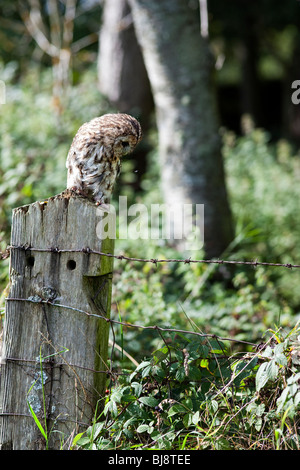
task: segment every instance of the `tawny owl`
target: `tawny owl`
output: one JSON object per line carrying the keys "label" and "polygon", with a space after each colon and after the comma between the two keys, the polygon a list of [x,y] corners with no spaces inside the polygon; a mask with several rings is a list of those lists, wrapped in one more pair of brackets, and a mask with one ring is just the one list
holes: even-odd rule
{"label": "tawny owl", "polygon": [[100,117],[95,118],[81,126],[74,138],[67,157],[66,167],[68,168],[67,188],[87,197],[99,204],[103,204],[109,203],[115,181],[120,172],[121,166],[121,157],[132,152],[141,139],[142,135],[141,127],[138,121],[130,115],[124,114],[107,114]]}

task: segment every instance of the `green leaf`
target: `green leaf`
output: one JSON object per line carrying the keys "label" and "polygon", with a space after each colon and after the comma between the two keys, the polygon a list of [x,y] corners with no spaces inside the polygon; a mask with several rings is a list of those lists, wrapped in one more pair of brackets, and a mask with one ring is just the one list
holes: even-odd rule
{"label": "green leaf", "polygon": [[229,441],[224,438],[220,438],[216,440],[215,446],[216,450],[228,450],[232,449],[231,445],[230,445]]}
{"label": "green leaf", "polygon": [[208,370],[209,370],[209,360],[207,359],[202,359],[200,362],[200,367],[205,368]]}
{"label": "green leaf", "polygon": [[114,391],[113,392],[111,395],[110,400],[112,402],[120,403],[122,399],[122,394],[121,390],[118,389]]}
{"label": "green leaf", "polygon": [[159,401],[156,399],[150,396],[148,397],[141,397],[137,400],[140,400],[138,401],[150,407],[154,407],[158,405]]}
{"label": "green leaf", "polygon": [[186,412],[186,408],[180,404],[175,404],[170,408],[168,412],[168,416],[170,417],[179,413]]}
{"label": "green leaf", "polygon": [[139,433],[147,432],[149,428],[150,427],[146,424],[141,424],[143,425],[138,426],[137,431]]}
{"label": "green leaf", "polygon": [[280,396],[277,400],[277,411],[278,413],[282,410],[287,399],[289,394],[289,389],[287,386],[283,391]]}
{"label": "green leaf", "polygon": [[164,346],[163,348],[156,350],[153,354],[154,359],[156,364],[160,362],[165,359],[168,355],[169,354],[169,350],[167,346]]}
{"label": "green leaf", "polygon": [[185,428],[187,428],[191,425],[192,421],[192,413],[186,413],[183,417],[183,426],[184,424]]}
{"label": "green leaf", "polygon": [[265,410],[265,404],[261,404],[257,405],[255,412],[256,412],[256,416],[262,416]]}
{"label": "green leaf", "polygon": [[198,410],[197,412],[194,413],[192,417],[192,422],[195,426],[197,424],[200,418],[200,414]]}
{"label": "green leaf", "polygon": [[77,434],[73,439],[72,443],[72,447],[77,445],[78,444],[79,446],[79,441],[81,440],[84,433],[84,432]]}
{"label": "green leaf", "polygon": [[210,400],[212,401],[208,401],[208,407],[211,413],[216,413],[218,409],[218,402],[215,400]]}
{"label": "green leaf", "polygon": [[21,192],[24,196],[31,197],[33,193],[32,186],[32,184],[26,184],[28,185],[24,185],[21,191]]}
{"label": "green leaf", "polygon": [[145,367],[142,372],[142,374],[141,374],[143,378],[149,376],[150,372],[151,372],[152,366],[150,365],[146,367]]}
{"label": "green leaf", "polygon": [[180,382],[182,382],[186,377],[185,371],[184,367],[180,366],[176,372],[175,378]]}
{"label": "green leaf", "polygon": [[191,381],[196,380],[200,380],[201,378],[201,371],[198,367],[191,365],[189,367],[189,372],[188,376]]}
{"label": "green leaf", "polygon": [[48,441],[48,437],[44,429],[36,415],[32,407],[28,401],[27,401],[30,411],[35,422],[38,428],[45,439],[47,441]]}
{"label": "green leaf", "polygon": [[269,379],[267,372],[267,369],[268,363],[264,362],[266,363],[261,364],[261,365],[258,370],[256,376],[256,391],[258,391],[265,386],[265,385]]}
{"label": "green leaf", "polygon": [[106,416],[109,411],[115,418],[118,414],[118,409],[116,403],[113,401],[109,401],[105,406],[103,411],[105,416]]}
{"label": "green leaf", "polygon": [[78,440],[76,442],[77,445],[82,447],[88,444],[90,444],[90,439],[87,437],[83,437]]}
{"label": "green leaf", "polygon": [[247,377],[249,374],[250,373],[249,368],[249,363],[245,361],[241,360],[235,366],[234,371],[235,377],[233,381],[233,382],[235,386],[239,386],[243,379]]}
{"label": "green leaf", "polygon": [[268,368],[267,366],[267,370],[269,377],[270,380],[273,381],[277,378],[279,368],[275,362],[276,361],[270,361],[269,366]]}
{"label": "green leaf", "polygon": [[300,403],[300,392],[297,392],[294,398],[294,403],[296,408]]}
{"label": "green leaf", "polygon": [[136,371],[138,371],[144,368],[149,366],[150,364],[151,366],[151,362],[149,361],[145,361],[141,362],[136,368]]}
{"label": "green leaf", "polygon": [[258,391],[262,389],[266,384],[269,380],[275,380],[278,374],[278,367],[276,364],[274,360],[272,360],[268,362],[264,362],[259,368],[256,375],[256,391]]}
{"label": "green leaf", "polygon": [[134,392],[137,397],[139,397],[142,391],[142,384],[138,382],[132,382],[132,384],[131,385]]}
{"label": "green leaf", "polygon": [[272,348],[268,345],[262,353],[262,356],[265,357],[272,358],[273,356],[273,348]]}
{"label": "green leaf", "polygon": [[136,400],[136,397],[134,395],[126,394],[127,395],[123,395],[122,398],[121,402],[123,403],[127,403],[132,402]]}
{"label": "green leaf", "polygon": [[259,432],[261,429],[263,422],[262,418],[260,417],[258,417],[255,421],[255,425],[254,423],[256,431]]}
{"label": "green leaf", "polygon": [[189,397],[188,397],[183,400],[182,399],[182,404],[187,408],[191,410],[193,410],[193,400]]}

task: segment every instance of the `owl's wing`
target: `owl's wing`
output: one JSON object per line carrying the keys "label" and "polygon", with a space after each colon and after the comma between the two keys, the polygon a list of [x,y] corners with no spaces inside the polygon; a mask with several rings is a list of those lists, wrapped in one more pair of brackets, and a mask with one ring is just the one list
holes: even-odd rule
{"label": "owl's wing", "polygon": [[69,150],[66,161],[66,168],[68,168],[74,165],[76,161],[76,151],[72,145]]}

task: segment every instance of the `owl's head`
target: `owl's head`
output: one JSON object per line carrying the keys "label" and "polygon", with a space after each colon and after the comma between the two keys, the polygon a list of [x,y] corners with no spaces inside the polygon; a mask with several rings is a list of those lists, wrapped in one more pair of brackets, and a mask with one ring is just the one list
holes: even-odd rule
{"label": "owl's head", "polygon": [[142,131],[139,122],[133,117],[127,114],[117,113],[119,114],[107,114],[100,117],[98,123],[100,124],[102,140],[108,137],[110,145],[112,145],[113,153],[119,157],[126,155],[132,152],[136,146],[140,141],[142,137]]}

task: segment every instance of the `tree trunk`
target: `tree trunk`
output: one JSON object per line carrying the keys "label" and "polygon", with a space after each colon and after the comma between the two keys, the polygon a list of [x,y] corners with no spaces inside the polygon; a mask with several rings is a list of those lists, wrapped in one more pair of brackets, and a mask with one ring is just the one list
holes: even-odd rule
{"label": "tree trunk", "polygon": [[145,67],[140,47],[137,41],[133,25],[131,11],[126,0],[109,0],[104,3],[103,18],[99,40],[98,75],[99,83],[99,87],[102,93],[106,95],[111,103],[119,109],[117,111],[131,113],[136,115],[149,114],[153,107],[153,103],[149,80]]}
{"label": "tree trunk", "polygon": [[183,0],[129,0],[132,11],[137,38],[142,48],[145,63],[152,89],[156,109],[159,134],[159,147],[161,162],[162,187],[166,204],[171,206],[176,203],[204,204],[205,218],[204,224],[205,252],[208,257],[219,256],[232,240],[234,235],[232,219],[227,196],[221,150],[221,144],[218,132],[218,120],[212,74],[213,65],[208,44],[205,39],[201,38],[198,14]]}

